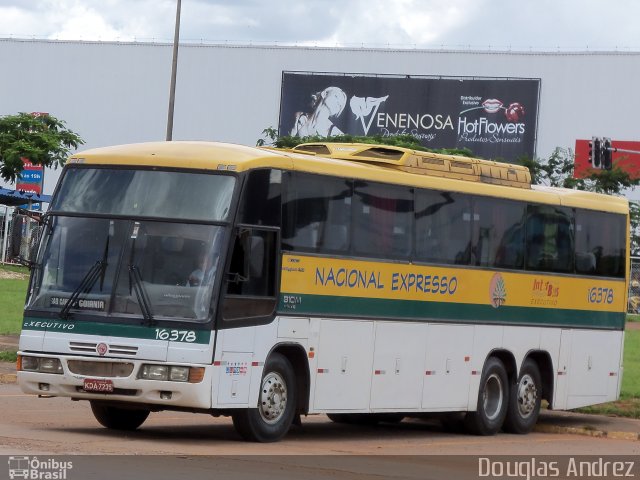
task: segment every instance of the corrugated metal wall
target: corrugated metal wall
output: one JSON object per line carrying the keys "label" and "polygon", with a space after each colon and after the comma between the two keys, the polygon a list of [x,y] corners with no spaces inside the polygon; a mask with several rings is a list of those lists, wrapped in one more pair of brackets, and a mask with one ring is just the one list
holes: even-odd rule
{"label": "corrugated metal wall", "polygon": [[[640,109],[640,96],[636,91],[640,70],[640,53],[519,53],[406,50],[345,49],[289,47],[182,45],[179,56],[174,129],[174,140],[199,139],[254,144],[265,127],[277,127],[282,70],[301,71],[415,75],[541,78],[537,150],[538,156],[548,156],[555,146],[573,147],[576,138],[590,138],[593,134],[621,140],[638,140],[637,113]],[[64,120],[87,141],[86,147],[165,139],[171,57],[171,45],[0,39],[0,115],[31,111],[48,112]],[[44,193],[51,193],[59,172],[46,172]]]}

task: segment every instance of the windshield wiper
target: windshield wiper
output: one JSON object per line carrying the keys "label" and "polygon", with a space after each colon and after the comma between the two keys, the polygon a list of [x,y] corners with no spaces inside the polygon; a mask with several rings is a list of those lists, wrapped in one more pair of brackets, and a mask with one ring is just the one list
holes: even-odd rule
{"label": "windshield wiper", "polygon": [[59,313],[59,317],[65,320],[69,318],[70,311],[78,300],[80,296],[88,294],[92,289],[99,277],[100,279],[100,290],[102,291],[104,284],[104,280],[106,269],[108,264],[107,259],[108,259],[109,245],[110,238],[113,233],[113,221],[111,221],[109,231],[105,242],[105,246],[102,259],[97,261],[89,270],[82,279],[79,285],[72,293],[66,304],[64,306]]}
{"label": "windshield wiper", "polygon": [[130,291],[132,286],[144,319],[149,325],[153,325],[156,323],[153,317],[147,293],[139,269],[137,265],[130,264],[129,267]]}
{"label": "windshield wiper", "polygon": [[129,264],[129,296],[133,287],[142,315],[149,326],[153,325],[156,323],[152,313],[148,297],[139,268],[134,262],[135,250],[135,246],[140,225],[140,222],[135,222],[131,236],[132,241],[131,246]]}
{"label": "windshield wiper", "polygon": [[78,300],[81,294],[85,295],[89,293],[102,273],[106,268],[107,262],[100,260],[95,263],[85,275],[76,289],[75,289],[66,303],[59,313],[59,317],[64,320],[68,319],[70,311]]}

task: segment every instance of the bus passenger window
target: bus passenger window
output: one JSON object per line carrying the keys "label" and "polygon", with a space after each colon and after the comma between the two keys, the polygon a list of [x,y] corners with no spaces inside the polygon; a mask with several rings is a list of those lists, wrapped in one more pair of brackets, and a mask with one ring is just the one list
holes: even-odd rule
{"label": "bus passenger window", "polygon": [[471,251],[471,202],[469,196],[456,193],[421,190],[416,193],[416,207],[415,211],[416,223],[416,259],[423,261],[448,264],[468,264]]}
{"label": "bus passenger window", "polygon": [[526,234],[526,270],[533,270],[555,272],[572,272],[574,264],[572,210],[567,208],[537,205],[529,205],[527,211]]}
{"label": "bus passenger window", "polygon": [[522,268],[524,256],[524,222],[526,211],[525,204],[488,197],[475,197],[474,202],[473,243],[473,253],[472,264],[480,266],[486,266],[502,268]]}
{"label": "bus passenger window", "polygon": [[349,246],[349,239],[348,234],[351,221],[351,182],[347,180],[300,173],[293,173],[289,175],[288,189],[283,206],[283,225],[282,240],[284,249],[320,252],[346,252]]}
{"label": "bus passenger window", "polygon": [[281,222],[281,195],[282,171],[273,169],[263,169],[250,172],[245,184],[238,222],[244,224],[275,226],[279,227]]}
{"label": "bus passenger window", "polygon": [[412,190],[407,188],[359,182],[354,187],[354,252],[366,255],[382,256],[386,258],[408,258],[411,252],[413,200]]}
{"label": "bus passenger window", "polygon": [[576,210],[576,243],[575,247],[576,253],[576,272],[591,275],[617,277],[623,277],[625,267],[626,231],[626,219],[624,215],[584,210]]}

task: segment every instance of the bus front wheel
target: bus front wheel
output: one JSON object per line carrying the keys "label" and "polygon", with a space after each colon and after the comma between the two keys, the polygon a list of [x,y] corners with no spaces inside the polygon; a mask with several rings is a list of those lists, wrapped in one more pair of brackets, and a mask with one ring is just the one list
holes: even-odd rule
{"label": "bus front wheel", "polygon": [[245,440],[259,442],[272,442],[280,440],[288,431],[294,419],[297,399],[296,395],[295,374],[289,360],[284,356],[278,353],[273,353],[266,362],[263,374],[257,408],[239,410],[232,415],[233,423],[236,430]]}
{"label": "bus front wheel", "polygon": [[539,415],[541,402],[541,377],[539,369],[536,363],[531,359],[527,359],[522,365],[518,381],[511,386],[508,410],[503,429],[509,433],[524,434],[529,433],[534,427],[537,421]]}
{"label": "bus front wheel", "polygon": [[149,415],[149,410],[135,409],[129,409],[121,408],[105,405],[91,401],[90,405],[95,418],[104,427],[115,430],[131,431],[135,430],[142,425]]}
{"label": "bus front wheel", "polygon": [[481,378],[478,397],[477,411],[467,413],[465,420],[465,427],[472,433],[479,435],[493,435],[499,431],[503,424],[507,413],[508,401],[509,397],[507,373],[503,363],[497,357],[490,357],[486,362],[484,366]]}

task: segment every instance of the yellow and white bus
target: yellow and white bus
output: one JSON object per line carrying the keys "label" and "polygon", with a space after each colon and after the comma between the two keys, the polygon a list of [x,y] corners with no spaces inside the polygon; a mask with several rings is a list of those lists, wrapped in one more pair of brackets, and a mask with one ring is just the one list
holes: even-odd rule
{"label": "yellow and white bus", "polygon": [[152,411],[179,410],[231,416],[238,432],[249,441],[278,441],[302,415],[324,413],[337,422],[372,423],[437,412],[458,412],[470,432],[487,435],[500,431],[526,433],[534,427],[543,398],[554,409],[569,409],[619,398],[628,274],[628,203],[623,199],[578,191],[532,186],[526,167],[375,145],[351,144],[305,144],[288,151],[199,142],[165,142],[94,149],[72,156],[64,169],[46,218],[31,278],[19,348],[18,380],[24,392],[90,401],[95,418],[105,427],[126,430],[138,428]]}

